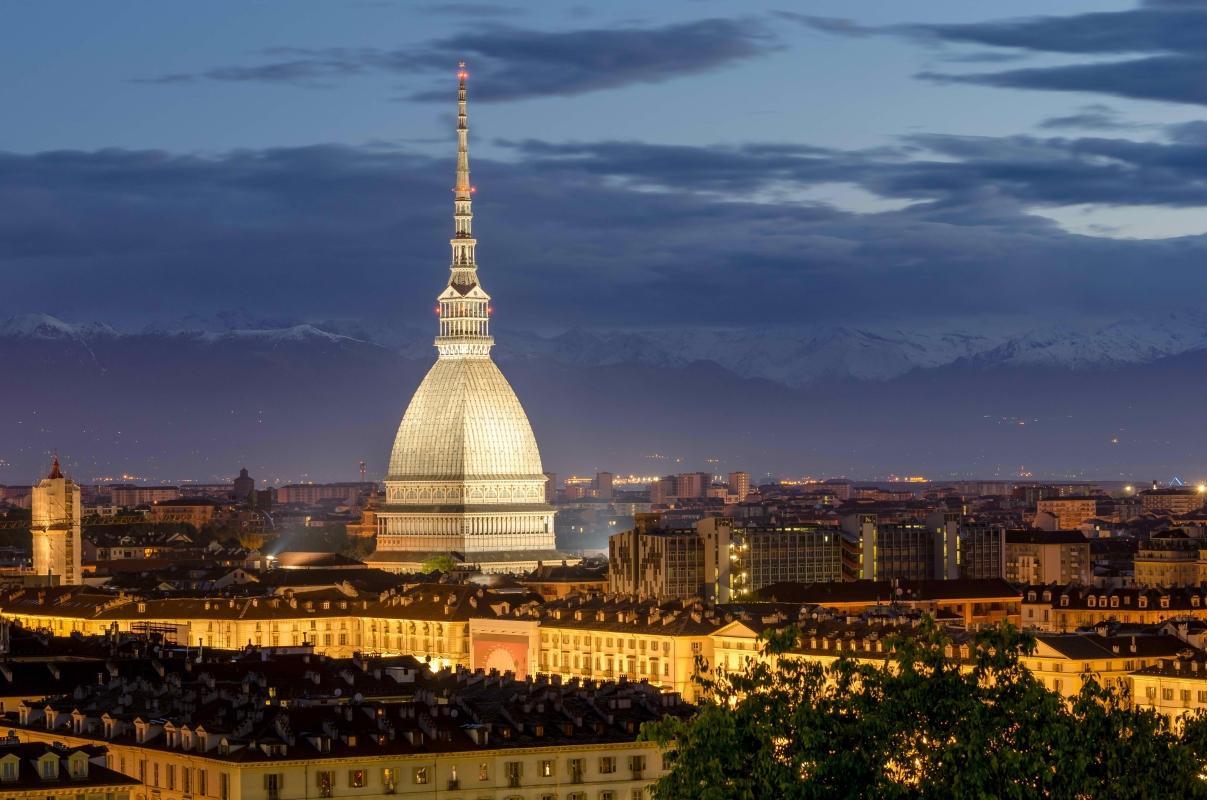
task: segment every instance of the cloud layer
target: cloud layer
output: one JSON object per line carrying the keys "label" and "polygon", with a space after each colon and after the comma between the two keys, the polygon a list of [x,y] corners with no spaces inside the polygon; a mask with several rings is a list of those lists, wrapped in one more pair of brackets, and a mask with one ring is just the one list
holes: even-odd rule
{"label": "cloud layer", "polygon": [[919,76],[933,81],[1040,90],[1087,92],[1139,99],[1157,100],[1200,105],[1207,104],[1207,87],[1202,78],[1207,70],[1207,4],[1198,0],[1151,0],[1134,9],[960,24],[914,25],[871,28],[843,20],[792,15],[801,24],[826,33],[860,37],[876,33],[911,37],[934,44],[1004,48],[963,55],[960,60],[981,60],[1005,53],[1059,54],[1094,58],[1080,63],[976,73],[925,71]]}
{"label": "cloud layer", "polygon": [[[767,53],[777,46],[765,29],[753,20],[715,18],[661,26],[544,31],[492,24],[481,30],[464,32],[414,47],[387,50],[374,48],[275,48],[263,51],[264,60],[257,64],[216,67],[192,74],[175,73],[138,80],[148,83],[170,84],[200,80],[281,83],[318,88],[331,86],[340,79],[372,73],[394,74],[421,80],[430,73],[446,74],[451,68],[450,53],[469,61],[472,71],[484,77],[474,100],[489,102],[541,96],[569,96],[641,83],[659,83],[676,77],[708,71]],[[414,91],[413,100],[446,99],[447,92]]]}
{"label": "cloud layer", "polygon": [[[779,143],[730,147],[671,147],[621,142],[562,144],[532,141],[513,144],[514,161],[475,161],[482,279],[497,298],[500,329],[574,326],[751,325],[814,322],[931,324],[955,316],[1129,314],[1180,306],[1207,288],[1204,238],[1132,241],[1076,236],[1027,211],[1031,207],[1088,204],[1167,207],[1207,205],[1207,135],[1187,125],[1167,144],[1096,138],[916,136],[881,151],[838,151]],[[75,319],[173,320],[184,313],[216,314],[238,308],[272,318],[366,317],[428,324],[429,301],[446,278],[450,163],[393,149],[322,146],[233,152],[213,159],[149,151],[61,152],[0,156],[0,264],[7,278],[3,313],[37,308]],[[860,214],[801,199],[802,192],[850,183],[876,195],[912,203],[899,211]]]}

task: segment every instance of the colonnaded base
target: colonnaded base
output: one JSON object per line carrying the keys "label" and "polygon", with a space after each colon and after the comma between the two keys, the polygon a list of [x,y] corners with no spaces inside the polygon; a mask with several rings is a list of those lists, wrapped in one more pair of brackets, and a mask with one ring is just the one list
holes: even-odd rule
{"label": "colonnaded base", "polygon": [[541,565],[556,564],[575,565],[581,563],[581,557],[555,550],[488,551],[472,553],[426,551],[378,550],[363,560],[370,567],[397,574],[420,572],[433,558],[448,557],[454,562],[455,568],[495,574],[521,574],[531,572]]}

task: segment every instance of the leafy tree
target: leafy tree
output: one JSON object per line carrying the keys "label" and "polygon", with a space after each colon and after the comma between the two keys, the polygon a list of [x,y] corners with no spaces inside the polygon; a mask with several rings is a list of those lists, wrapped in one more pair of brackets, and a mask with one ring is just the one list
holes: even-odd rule
{"label": "leafy tree", "polygon": [[433,556],[424,561],[421,566],[421,572],[425,573],[438,572],[450,572],[457,564],[451,556],[442,554]]}
{"label": "leafy tree", "polygon": [[653,787],[656,800],[734,800],[840,798],[904,798],[924,800],[1052,798],[1058,800],[1207,797],[1207,785],[1201,777],[1203,749],[1187,738],[1193,730],[1207,746],[1207,722],[1180,737],[1155,711],[1133,708],[1124,690],[1087,680],[1080,694],[1070,700],[1046,689],[1019,661],[1034,649],[1034,639],[1007,625],[980,631],[970,645],[967,660],[949,657],[950,638],[929,618],[911,636],[889,639],[884,661],[867,664],[844,656],[827,668],[790,653],[801,635],[794,628],[766,634],[762,658],[750,660],[742,670],[699,679],[704,696],[697,714],[685,720],[671,718],[644,726],[642,736],[667,748],[672,770]]}

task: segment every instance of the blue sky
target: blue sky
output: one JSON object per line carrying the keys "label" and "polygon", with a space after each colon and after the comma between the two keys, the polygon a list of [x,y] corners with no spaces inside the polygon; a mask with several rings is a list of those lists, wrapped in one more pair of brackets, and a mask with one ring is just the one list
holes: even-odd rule
{"label": "blue sky", "polygon": [[[0,312],[40,311],[129,327],[254,314],[279,319],[422,317],[443,276],[450,203],[439,182],[451,179],[453,71],[459,57],[470,61],[473,147],[484,279],[522,328],[842,322],[943,325],[972,318],[1111,317],[1166,308],[1207,287],[1200,267],[1207,230],[1207,135],[1198,127],[1207,101],[1198,85],[1207,38],[1207,5],[1193,1],[1013,3],[927,1],[760,3],[707,0],[659,3],[290,2],[126,3],[49,2],[9,4],[0,36],[6,79],[0,87],[0,263],[9,287]],[[1155,287],[1143,266],[1162,262],[1173,283]]]}

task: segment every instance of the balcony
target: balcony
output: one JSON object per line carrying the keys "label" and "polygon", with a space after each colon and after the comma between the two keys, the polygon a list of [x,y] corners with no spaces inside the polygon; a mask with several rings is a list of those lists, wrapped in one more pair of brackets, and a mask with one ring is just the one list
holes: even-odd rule
{"label": "balcony", "polygon": [[454,791],[459,790],[460,786],[460,782],[458,778],[450,778],[447,782],[447,787],[449,791]]}
{"label": "balcony", "polygon": [[582,784],[584,780],[582,770],[571,770],[569,778],[569,784]]}
{"label": "balcony", "polygon": [[521,785],[521,779],[519,775],[508,775],[508,788],[519,788]]}

